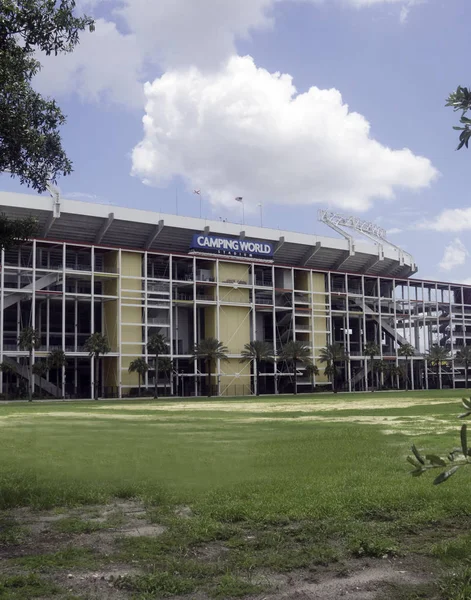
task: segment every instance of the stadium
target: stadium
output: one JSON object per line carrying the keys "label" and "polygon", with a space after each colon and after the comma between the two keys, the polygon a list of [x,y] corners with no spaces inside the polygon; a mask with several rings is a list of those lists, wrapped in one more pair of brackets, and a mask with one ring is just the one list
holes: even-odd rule
{"label": "stadium", "polygon": [[[28,379],[28,353],[19,347],[19,331],[28,325],[40,332],[40,346],[34,350],[34,359],[46,357],[51,350],[62,349],[68,358],[61,372],[35,376],[35,384],[50,395],[74,398],[90,397],[97,381],[103,397],[135,396],[139,375],[127,372],[131,361],[141,356],[152,365],[152,355],[148,355],[147,342],[152,333],[162,333],[168,341],[171,372],[157,375],[159,393],[176,396],[195,396],[207,394],[205,365],[193,360],[193,347],[206,337],[218,338],[228,349],[228,360],[214,363],[211,378],[214,393],[223,397],[254,394],[255,378],[251,362],[241,362],[241,349],[252,340],[270,341],[276,353],[287,341],[298,340],[308,345],[321,374],[313,378],[299,365],[295,391],[294,372],[280,362],[262,364],[260,392],[270,394],[329,390],[331,385],[319,363],[319,351],[330,343],[341,343],[349,358],[340,366],[342,386],[345,391],[367,390],[370,362],[364,348],[369,341],[379,346],[378,360],[408,368],[411,389],[465,386],[465,367],[453,358],[471,335],[471,286],[415,279],[415,259],[386,239],[385,232],[370,223],[320,210],[319,219],[337,233],[336,237],[319,236],[63,199],[1,192],[0,211],[13,219],[34,215],[40,225],[38,237],[2,254],[0,288],[0,362],[11,363],[23,378]],[[101,359],[98,373],[83,343],[94,331],[106,334],[112,350]],[[448,349],[451,360],[439,365],[439,382],[431,376],[432,366],[427,364],[426,353],[434,344]],[[156,374],[152,367],[145,376],[144,388],[154,387]],[[408,358],[401,355],[401,346],[411,343],[416,354]],[[383,372],[382,383],[394,387],[398,381],[389,380]]]}

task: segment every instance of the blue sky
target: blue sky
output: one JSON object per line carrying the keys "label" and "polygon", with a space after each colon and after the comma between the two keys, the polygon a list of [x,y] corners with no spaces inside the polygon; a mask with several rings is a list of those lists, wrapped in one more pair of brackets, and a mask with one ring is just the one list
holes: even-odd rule
{"label": "blue sky", "polygon": [[[304,232],[330,234],[316,219],[317,208],[330,208],[372,220],[391,232],[390,239],[413,254],[419,266],[419,276],[454,281],[471,280],[468,235],[471,224],[471,207],[466,191],[471,153],[455,150],[458,135],[451,129],[459,117],[444,106],[447,94],[459,85],[469,85],[469,0],[298,0],[240,0],[236,7],[213,0],[201,0],[196,9],[194,0],[82,0],[81,7],[98,19],[96,33],[85,35],[74,55],[45,60],[43,71],[35,84],[42,92],[56,96],[69,120],[63,131],[64,144],[74,164],[74,174],[58,182],[64,196],[173,213],[178,192],[180,214],[198,216],[199,204],[191,190],[202,189],[204,216],[240,221],[241,213],[234,196],[244,195],[247,222],[260,224],[259,202],[263,204],[263,225]],[[23,191],[15,181],[2,177],[2,189]],[[292,81],[275,75],[288,73]]]}

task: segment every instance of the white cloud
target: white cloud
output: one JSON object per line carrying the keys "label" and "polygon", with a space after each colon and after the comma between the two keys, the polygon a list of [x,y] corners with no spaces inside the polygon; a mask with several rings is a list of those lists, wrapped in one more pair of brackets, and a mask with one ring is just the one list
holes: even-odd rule
{"label": "white cloud", "polygon": [[385,232],[389,235],[392,235],[402,233],[403,231],[404,230],[396,227],[394,227],[389,229]]}
{"label": "white cloud", "polygon": [[39,57],[43,67],[35,79],[35,87],[41,92],[55,95],[64,94],[73,90],[83,99],[95,101],[112,101],[138,108],[142,106],[144,99],[142,85],[139,81],[142,73],[142,58],[135,34],[122,35],[113,22],[97,19],[95,33],[84,32],[81,37],[81,41],[72,54]]}
{"label": "white cloud", "polygon": [[456,238],[446,246],[443,257],[439,264],[440,269],[448,271],[456,267],[464,264],[469,254],[466,248],[462,242],[459,238]]}
{"label": "white cloud", "polygon": [[314,87],[305,93],[297,95],[290,76],[270,73],[256,66],[250,57],[232,57],[222,71],[205,74],[194,68],[183,71],[171,71],[144,87],[147,99],[143,139],[133,151],[133,173],[149,184],[164,185],[175,175],[183,175],[191,186],[203,189],[213,203],[233,204],[234,196],[243,195],[248,204],[262,200],[266,203],[324,204],[359,211],[366,210],[375,199],[393,199],[396,189],[418,190],[427,186],[436,178],[437,172],[428,159],[416,156],[408,149],[391,150],[370,137],[369,124],[363,116],[350,110],[336,89],[324,90]]}
{"label": "white cloud", "polygon": [[421,229],[426,229],[447,232],[457,232],[471,229],[471,208],[457,208],[455,209],[447,209],[443,211],[438,216],[431,220],[422,222],[417,226]]}
{"label": "white cloud", "polygon": [[94,10],[103,6],[110,12],[110,20],[98,19],[95,34],[82,33],[80,44],[73,53],[55,58],[40,57],[45,66],[37,79],[37,85],[40,91],[56,95],[75,92],[83,99],[94,101],[105,99],[133,106],[142,106],[141,85],[146,78],[153,78],[161,70],[196,66],[201,69],[219,69],[229,57],[237,53],[236,46],[237,40],[249,37],[253,31],[271,28],[274,23],[273,9],[278,4],[289,2],[301,2],[315,4],[333,2],[341,6],[361,9],[382,4],[396,4],[403,7],[409,6],[411,0],[239,0],[235,2],[219,0],[79,0],[78,12],[84,10],[93,14]]}
{"label": "white cloud", "polygon": [[459,283],[466,285],[471,285],[471,278],[466,278],[462,280]]}
{"label": "white cloud", "polygon": [[403,24],[407,22],[410,11],[410,7],[408,6],[404,6],[401,8],[400,15],[400,22]]}

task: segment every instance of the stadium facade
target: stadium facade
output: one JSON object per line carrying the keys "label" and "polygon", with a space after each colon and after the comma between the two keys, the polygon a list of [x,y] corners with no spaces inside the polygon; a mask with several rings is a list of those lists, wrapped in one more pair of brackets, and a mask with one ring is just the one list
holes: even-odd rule
{"label": "stadium facade", "polygon": [[[354,239],[333,219],[329,223],[341,237],[324,237],[90,203],[2,192],[0,196],[0,211],[12,218],[35,216],[40,224],[39,237],[2,254],[0,286],[0,362],[11,362],[22,377],[28,378],[27,353],[19,348],[18,337],[22,327],[31,326],[40,332],[41,346],[33,352],[35,361],[55,349],[64,349],[68,362],[59,378],[51,372],[35,382],[51,395],[90,397],[95,380],[100,381],[102,395],[120,397],[136,393],[137,374],[128,372],[130,362],[141,355],[152,365],[152,356],[147,353],[147,341],[154,332],[165,334],[174,368],[168,382],[168,393],[181,396],[205,394],[205,366],[192,361],[192,348],[204,338],[215,337],[227,346],[230,360],[213,365],[212,381],[219,396],[246,395],[254,392],[253,366],[240,360],[242,347],[252,339],[271,342],[276,352],[287,340],[299,340],[310,346],[313,359],[322,371],[313,381],[298,364],[298,392],[330,388],[319,361],[319,351],[329,343],[340,342],[350,358],[341,366],[344,389],[351,391],[367,389],[370,358],[364,354],[367,342],[375,342],[381,350],[376,358],[397,366],[405,364],[399,348],[408,342],[415,347],[415,355],[410,358],[411,387],[417,389],[435,386],[464,387],[464,367],[454,360],[457,351],[471,339],[471,286],[412,279],[417,269],[412,257],[385,240],[383,235],[361,224],[357,229],[364,239]],[[260,393],[294,392],[294,374],[282,363],[263,364]],[[112,349],[100,362],[101,374],[94,373],[94,364],[84,347],[85,340],[95,331],[106,334]],[[440,366],[440,381],[435,383],[424,355],[435,343],[449,350],[451,359]],[[153,388],[155,373],[152,369],[146,374],[144,386]],[[159,377],[159,391],[167,390],[167,377]]]}

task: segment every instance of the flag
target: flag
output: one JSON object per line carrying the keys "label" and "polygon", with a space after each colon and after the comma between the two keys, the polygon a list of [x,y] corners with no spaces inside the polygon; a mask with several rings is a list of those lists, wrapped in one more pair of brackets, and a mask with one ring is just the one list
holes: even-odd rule
{"label": "flag", "polygon": [[243,197],[237,197],[234,199],[238,202],[242,202],[243,201]]}
{"label": "flag", "polygon": [[198,189],[197,191],[196,189],[192,192],[197,195],[201,195],[201,190]]}

